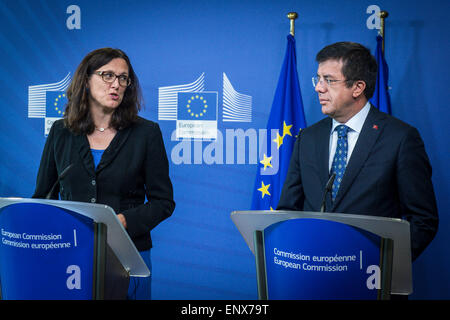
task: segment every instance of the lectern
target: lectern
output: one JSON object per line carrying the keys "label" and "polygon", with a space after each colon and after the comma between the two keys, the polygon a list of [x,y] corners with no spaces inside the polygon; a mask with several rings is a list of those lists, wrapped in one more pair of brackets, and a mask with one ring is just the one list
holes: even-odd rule
{"label": "lectern", "polygon": [[64,299],[126,299],[130,276],[141,277],[148,277],[150,273],[145,263],[111,207],[104,205],[65,201],[16,198],[0,198],[0,298],[5,299],[23,300]]}
{"label": "lectern", "polygon": [[255,257],[259,299],[366,299],[389,299],[392,294],[407,295],[412,293],[412,279],[410,237],[410,226],[406,220],[352,214],[284,211],[234,211],[231,217]]}

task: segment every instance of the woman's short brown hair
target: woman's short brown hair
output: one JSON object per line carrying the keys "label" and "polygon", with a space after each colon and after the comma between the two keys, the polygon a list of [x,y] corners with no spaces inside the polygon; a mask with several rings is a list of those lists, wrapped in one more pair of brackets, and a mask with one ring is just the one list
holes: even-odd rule
{"label": "woman's short brown hair", "polygon": [[95,125],[91,116],[88,101],[89,94],[87,86],[88,79],[95,71],[115,58],[121,58],[125,60],[129,69],[129,76],[131,80],[131,84],[126,88],[122,102],[114,112],[111,118],[110,126],[117,130],[122,129],[127,127],[137,120],[138,113],[141,109],[142,101],[142,96],[139,82],[128,57],[122,50],[110,48],[102,48],[93,51],[86,55],[76,70],[70,85],[67,91],[68,102],[65,109],[64,120],[65,125],[73,132],[77,134],[91,134],[95,129]]}

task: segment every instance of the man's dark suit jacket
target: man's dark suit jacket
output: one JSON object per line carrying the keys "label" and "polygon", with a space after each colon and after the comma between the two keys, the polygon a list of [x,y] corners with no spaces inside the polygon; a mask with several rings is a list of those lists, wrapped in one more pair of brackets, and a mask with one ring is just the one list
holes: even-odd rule
{"label": "man's dark suit jacket", "polygon": [[[431,167],[421,137],[415,128],[371,106],[370,110],[349,161],[334,203],[331,202],[331,195],[327,197],[326,212],[358,214],[406,219],[411,224],[411,244],[413,261],[432,240],[437,231],[438,223],[437,207],[431,179]],[[295,144],[289,168],[280,199],[277,210],[319,211],[326,183],[329,178],[329,143],[332,125],[332,119],[328,117],[301,131]]]}
{"label": "man's dark suit jacket", "polygon": [[[112,207],[117,214],[121,213],[125,216],[127,223],[127,231],[139,251],[146,250],[152,247],[150,230],[172,214],[175,206],[173,199],[173,190],[169,175],[168,161],[159,125],[151,121],[139,118],[137,122],[131,126],[118,132],[105,151],[99,164],[95,167],[89,144],[86,135],[75,135],[64,127],[63,120],[59,120],[54,123],[51,129],[44,148],[38,174],[34,198],[44,198],[63,170],[70,164],[75,164],[68,172],[67,176],[62,179],[60,185],[52,195],[52,199],[58,199],[58,191],[62,200],[89,202],[103,204]],[[147,196],[148,202],[144,203]]]}

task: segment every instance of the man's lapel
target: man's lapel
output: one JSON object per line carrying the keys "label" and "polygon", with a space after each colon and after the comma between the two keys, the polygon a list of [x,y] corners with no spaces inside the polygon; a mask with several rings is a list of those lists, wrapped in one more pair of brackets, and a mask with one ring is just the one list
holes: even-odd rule
{"label": "man's lapel", "polygon": [[318,172],[320,172],[320,178],[321,184],[324,188],[329,178],[329,146],[330,136],[332,124],[332,119],[328,117],[326,120],[322,122],[321,126],[318,131],[317,138],[317,143],[316,148],[318,163]]}
{"label": "man's lapel", "polygon": [[[326,184],[329,179],[329,149],[330,137],[332,125],[332,119],[327,116],[321,123],[316,134],[316,146],[315,150],[316,152],[317,166],[319,174],[321,188],[320,192],[324,193]],[[326,207],[328,212],[331,212],[330,209],[332,207],[331,202],[331,197],[329,193],[326,199]],[[317,202],[317,209],[318,211],[321,204]],[[320,198],[324,197],[322,194]]]}
{"label": "man's lapel", "polygon": [[334,200],[332,211],[336,208],[344,197],[366,161],[374,145],[382,131],[387,117],[372,105],[369,113],[365,121],[351,156],[338,191],[335,201]]}

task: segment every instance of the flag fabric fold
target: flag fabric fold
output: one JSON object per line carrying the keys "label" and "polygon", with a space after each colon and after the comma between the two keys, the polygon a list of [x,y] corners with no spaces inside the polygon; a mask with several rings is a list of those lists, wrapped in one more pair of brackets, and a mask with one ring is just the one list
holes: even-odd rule
{"label": "flag fabric fold", "polygon": [[252,203],[251,206],[252,210],[275,210],[278,203],[283,185],[288,169],[291,156],[296,138],[300,130],[306,127],[302,98],[298,79],[296,55],[295,40],[292,35],[287,35],[287,47],[277,86],[274,97],[268,121],[266,139],[265,144],[260,142],[260,148],[263,144],[265,148],[260,149],[258,166],[253,193]]}
{"label": "flag fabric fold", "polygon": [[383,38],[378,34],[377,39],[377,44],[375,53],[375,57],[378,65],[378,69],[375,90],[373,97],[370,100],[371,103],[381,111],[386,113],[391,114],[391,107],[390,98],[388,90],[388,77],[389,71],[388,66],[385,60],[384,54],[382,48],[382,44]]}

